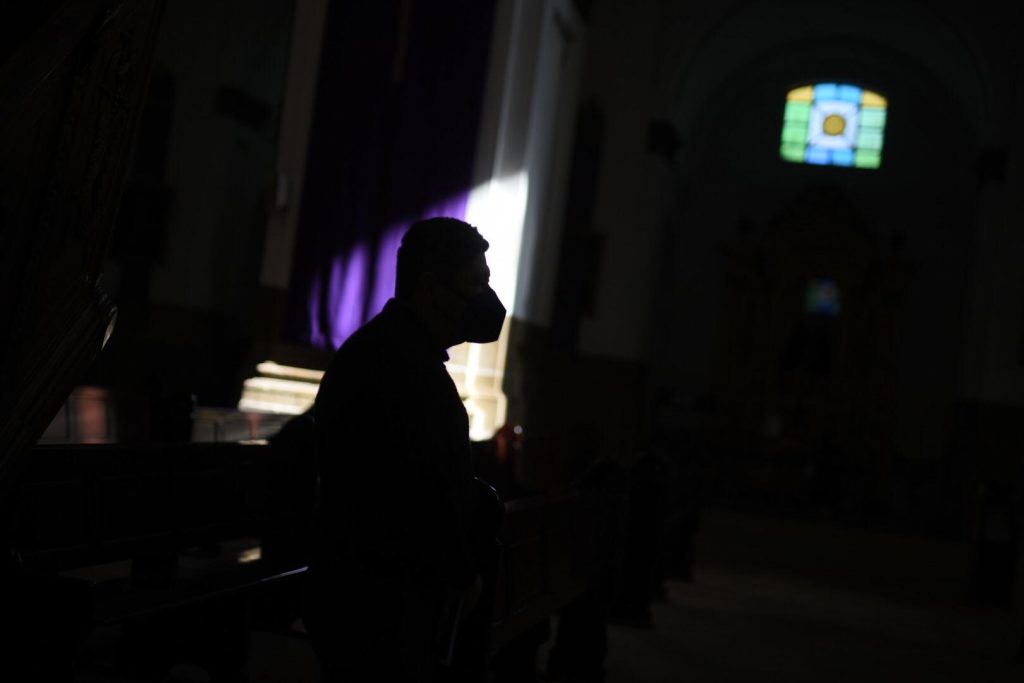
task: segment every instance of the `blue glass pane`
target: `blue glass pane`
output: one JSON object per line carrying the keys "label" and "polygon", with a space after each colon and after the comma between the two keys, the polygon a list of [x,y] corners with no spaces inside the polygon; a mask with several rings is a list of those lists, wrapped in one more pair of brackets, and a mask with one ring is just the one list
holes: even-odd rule
{"label": "blue glass pane", "polygon": [[818,147],[809,147],[806,154],[806,162],[812,164],[826,165],[830,163],[830,159],[829,150]]}
{"label": "blue glass pane", "polygon": [[823,83],[815,86],[814,93],[814,99],[818,101],[823,100],[833,100],[837,99],[838,87],[836,83]]}
{"label": "blue glass pane", "polygon": [[862,99],[862,88],[852,85],[840,85],[838,88],[837,99],[851,103],[860,104]]}
{"label": "blue glass pane", "polygon": [[833,151],[831,160],[834,165],[841,166],[853,166],[854,162],[854,152],[850,149],[838,149]]}
{"label": "blue glass pane", "polygon": [[838,316],[841,309],[841,293],[834,280],[827,278],[816,278],[809,281],[805,296],[805,310],[811,314],[830,316]]}

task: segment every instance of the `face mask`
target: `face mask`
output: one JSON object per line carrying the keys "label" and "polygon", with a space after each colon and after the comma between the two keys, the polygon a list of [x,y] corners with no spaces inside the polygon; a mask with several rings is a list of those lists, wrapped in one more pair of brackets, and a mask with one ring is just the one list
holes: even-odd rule
{"label": "face mask", "polygon": [[465,341],[476,343],[489,343],[497,340],[500,335],[506,313],[506,310],[494,291],[489,286],[484,292],[465,298],[465,307],[460,329],[460,333]]}

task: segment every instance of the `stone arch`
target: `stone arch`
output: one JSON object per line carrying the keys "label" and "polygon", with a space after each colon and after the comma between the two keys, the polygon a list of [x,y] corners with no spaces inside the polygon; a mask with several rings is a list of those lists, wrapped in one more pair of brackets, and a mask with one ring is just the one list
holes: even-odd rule
{"label": "stone arch", "polygon": [[[679,50],[665,59],[672,66],[664,71],[663,104],[684,132],[693,122],[690,113],[703,111],[702,101],[719,99],[717,84],[739,81],[755,67],[762,70],[777,60],[782,46],[784,55],[799,54],[806,64],[812,64],[811,57],[839,60],[856,53],[858,65],[876,54],[876,66],[913,65],[928,83],[959,97],[958,106],[972,129],[982,138],[992,137],[1004,123],[998,116],[1005,93],[996,92],[989,59],[979,44],[979,37],[961,17],[953,17],[930,4],[914,1],[857,3],[857,11],[851,13],[803,0],[772,2],[768,0],[742,0],[729,4],[709,4],[700,10],[706,14],[677,26],[680,33]],[[822,21],[828,14],[842,20],[828,24]],[[913,27],[900,34],[897,27]]]}

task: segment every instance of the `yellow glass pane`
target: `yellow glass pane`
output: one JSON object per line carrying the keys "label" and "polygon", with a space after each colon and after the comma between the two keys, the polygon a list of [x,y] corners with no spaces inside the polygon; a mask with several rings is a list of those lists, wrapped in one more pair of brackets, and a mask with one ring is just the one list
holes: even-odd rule
{"label": "yellow glass pane", "polygon": [[797,88],[790,91],[787,96],[788,100],[792,101],[809,102],[813,101],[814,90],[813,86],[804,86],[806,87]]}
{"label": "yellow glass pane", "polygon": [[823,129],[826,134],[830,136],[837,136],[842,135],[846,128],[846,119],[837,114],[833,114],[826,117],[823,125]]}
{"label": "yellow glass pane", "polygon": [[887,99],[874,92],[865,90],[863,96],[861,104],[865,107],[887,107]]}

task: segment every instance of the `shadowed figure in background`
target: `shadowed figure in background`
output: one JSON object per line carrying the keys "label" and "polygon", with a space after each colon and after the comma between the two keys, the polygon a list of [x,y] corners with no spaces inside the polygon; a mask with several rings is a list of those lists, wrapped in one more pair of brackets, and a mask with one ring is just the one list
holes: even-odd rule
{"label": "shadowed figure in background", "polygon": [[473,478],[467,414],[444,364],[449,347],[467,341],[483,343],[498,339],[506,311],[491,288],[485,254],[489,245],[473,226],[449,217],[415,222],[405,234],[398,253],[396,294],[376,316],[339,347],[322,381],[315,405],[315,432],[320,483],[314,555],[306,587],[304,618],[327,681],[432,681],[441,676],[441,616],[460,603],[462,615],[471,612],[481,593],[480,570],[469,547],[477,494]]}

